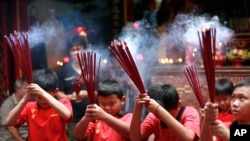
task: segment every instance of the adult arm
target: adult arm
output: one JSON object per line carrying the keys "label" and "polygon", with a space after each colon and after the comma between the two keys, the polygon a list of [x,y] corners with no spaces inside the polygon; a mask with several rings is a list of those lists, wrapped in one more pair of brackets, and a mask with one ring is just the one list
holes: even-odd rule
{"label": "adult arm", "polygon": [[[11,103],[6,101],[2,104],[1,109],[1,117],[2,115],[1,121],[1,125],[4,125],[5,127],[6,123],[6,119],[10,111],[13,109],[14,103]],[[12,126],[7,126],[8,131],[9,131],[15,140],[20,141],[24,141],[24,140],[20,134],[17,128],[16,128]]]}
{"label": "adult arm", "polygon": [[9,131],[13,137],[16,141],[25,141],[21,135],[20,134],[17,128],[16,128],[12,126],[9,126],[7,127]]}
{"label": "adult arm", "polygon": [[65,94],[64,92],[60,91],[58,93],[58,97],[61,98],[67,98],[68,100],[75,101],[77,102],[85,99],[88,98],[87,91],[85,90],[81,90],[78,95],[74,92],[71,94]]}

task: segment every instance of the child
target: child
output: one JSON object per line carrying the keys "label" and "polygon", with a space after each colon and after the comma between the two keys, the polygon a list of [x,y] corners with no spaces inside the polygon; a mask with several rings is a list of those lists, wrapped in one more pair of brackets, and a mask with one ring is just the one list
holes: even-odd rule
{"label": "child", "polygon": [[231,80],[227,79],[220,79],[216,81],[215,85],[216,89],[215,94],[215,101],[218,105],[219,113],[217,118],[223,122],[227,122],[231,123],[234,119],[233,115],[231,113],[230,108],[231,96],[234,89],[234,85]]}
{"label": "child", "polygon": [[[234,121],[234,118],[232,114],[231,113],[230,106],[231,102],[231,98],[234,88],[234,84],[228,79],[220,79],[216,81],[215,86],[215,103],[217,103],[218,109],[218,115],[216,116],[218,120],[222,121],[224,124],[229,125]],[[210,134],[211,136],[212,137],[211,133],[210,133],[208,128],[209,128],[206,122],[202,124],[201,132],[201,136],[207,136],[205,135]],[[203,141],[204,140],[206,139],[204,139],[201,137]],[[219,140],[219,139],[220,138],[216,139]],[[205,138],[208,139],[210,138]],[[211,138],[210,140],[212,140]]]}
{"label": "child", "polygon": [[[12,126],[19,127],[25,122],[27,122],[29,127],[28,140],[32,141],[36,140],[37,141],[46,141],[50,140],[57,141],[67,141],[66,128],[66,124],[72,121],[73,116],[72,113],[72,108],[69,100],[65,99],[57,99],[56,95],[57,95],[58,90],[57,86],[58,82],[57,76],[55,72],[47,69],[43,69],[35,72],[33,77],[34,79],[32,83],[28,85],[26,90],[26,94],[9,114],[6,120],[8,126]],[[32,102],[30,100],[34,98],[34,96],[36,101]]]}
{"label": "child", "polygon": [[88,139],[92,141],[125,141],[129,139],[129,130],[130,124],[132,117],[132,113],[122,113],[121,110],[125,102],[125,97],[123,94],[123,90],[121,86],[117,81],[113,80],[105,80],[98,86],[98,98],[99,106],[95,104],[88,104],[84,117],[78,122],[74,131],[75,137],[79,140],[84,140]]}
{"label": "child", "polygon": [[[237,83],[234,88],[234,90],[232,94],[231,105],[231,110],[235,120],[232,124],[246,124],[250,125],[250,111],[249,113],[250,105],[250,78],[245,78]],[[211,133],[211,135],[213,135],[220,138],[221,140],[225,141],[229,141],[230,139],[229,125],[225,124],[216,118],[218,113],[217,106],[218,108],[218,104],[214,103],[208,102],[205,107],[205,116],[204,120],[205,126],[204,128],[208,128]],[[213,138],[210,136],[206,136],[209,134],[204,134],[204,136],[201,136],[202,141],[204,141]]]}
{"label": "child", "polygon": [[[198,111],[192,107],[183,105],[180,99],[176,89],[173,85],[169,84],[159,84],[153,85],[148,89],[148,96],[145,94],[141,94],[137,97],[130,129],[130,137],[132,141],[141,141],[147,139],[152,134],[154,134],[155,138],[154,140],[167,141],[177,141],[186,140],[184,141],[190,140],[194,141],[199,139],[200,129],[200,119]],[[141,124],[140,118],[141,110],[143,105],[145,105],[146,109],[150,112],[143,121]]]}

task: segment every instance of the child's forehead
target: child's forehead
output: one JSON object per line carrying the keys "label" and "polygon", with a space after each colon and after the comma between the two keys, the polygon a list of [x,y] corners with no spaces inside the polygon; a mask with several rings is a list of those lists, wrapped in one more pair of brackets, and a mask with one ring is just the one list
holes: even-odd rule
{"label": "child's forehead", "polygon": [[244,95],[249,95],[250,97],[250,86],[243,86],[239,87],[236,87],[233,92],[233,94],[237,93],[246,94]]}
{"label": "child's forehead", "polygon": [[228,94],[226,93],[224,94],[216,95],[215,99],[216,97],[217,99],[220,98],[227,98],[232,96],[232,94]]}
{"label": "child's forehead", "polygon": [[83,46],[79,44],[74,44],[76,45],[72,45],[71,50],[80,49],[84,48],[83,47]]}
{"label": "child's forehead", "polygon": [[98,95],[98,98],[105,98],[108,99],[106,98],[111,99],[119,99],[117,94],[113,93],[108,95],[102,96],[104,95]]}

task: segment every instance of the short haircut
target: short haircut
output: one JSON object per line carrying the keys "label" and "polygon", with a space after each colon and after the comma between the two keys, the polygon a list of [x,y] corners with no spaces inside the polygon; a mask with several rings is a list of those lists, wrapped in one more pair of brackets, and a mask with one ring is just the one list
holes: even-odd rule
{"label": "short haircut", "polygon": [[235,84],[234,88],[243,87],[243,86],[250,87],[250,78],[246,78],[241,80]]}
{"label": "short haircut", "polygon": [[216,96],[223,95],[232,95],[234,89],[234,85],[232,81],[228,79],[220,79],[216,81],[215,86],[215,94]]}
{"label": "short haircut", "polygon": [[87,43],[85,39],[85,37],[78,35],[75,36],[74,35],[68,43],[69,48],[72,48],[74,46],[79,46],[79,45],[83,47],[85,50],[87,47]]}
{"label": "short haircut", "polygon": [[171,84],[153,84],[155,85],[151,85],[148,89],[148,95],[153,99],[157,101],[162,106],[166,109],[168,110],[177,108],[179,101],[179,95],[175,87]]}
{"label": "short haircut", "polygon": [[34,73],[33,78],[33,82],[37,84],[43,89],[48,92],[49,91],[54,91],[58,86],[58,78],[56,72],[53,71],[49,69],[42,69],[40,70],[36,70]]}
{"label": "short haircut", "polygon": [[102,96],[105,97],[115,94],[113,95],[117,95],[117,96],[120,100],[123,96],[124,95],[122,86],[115,80],[108,79],[103,81],[99,84],[98,89],[98,96]]}
{"label": "short haircut", "polygon": [[19,78],[15,81],[14,86],[14,92],[15,92],[24,85],[25,82],[27,82],[25,78],[21,77],[22,78]]}

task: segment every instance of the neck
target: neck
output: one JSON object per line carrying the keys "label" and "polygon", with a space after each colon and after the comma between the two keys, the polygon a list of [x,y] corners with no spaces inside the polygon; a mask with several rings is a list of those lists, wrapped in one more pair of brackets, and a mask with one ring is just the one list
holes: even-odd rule
{"label": "neck", "polygon": [[72,68],[79,74],[81,74],[81,69],[78,63],[76,62],[72,62]]}

